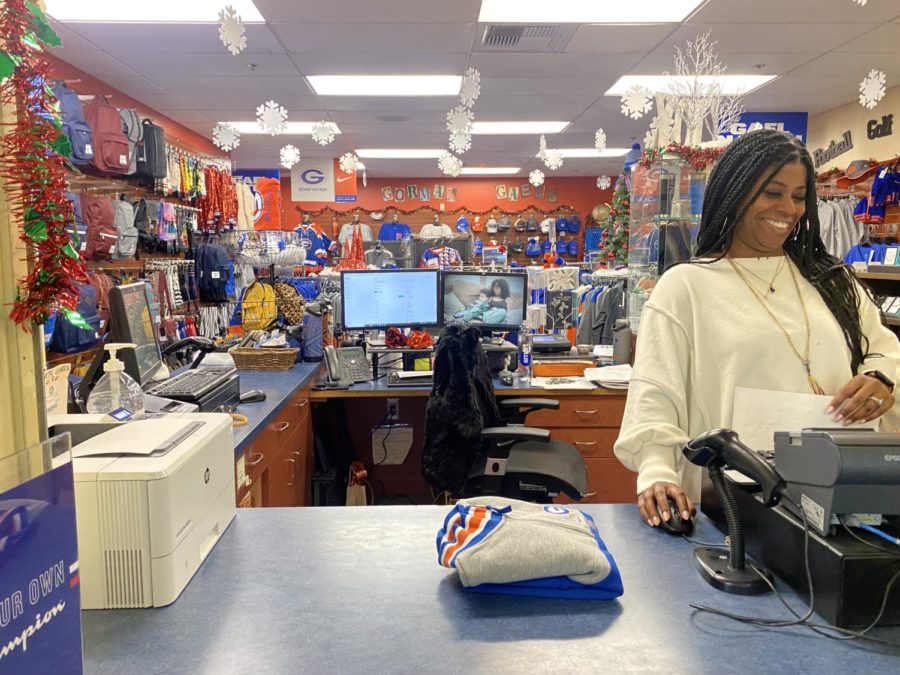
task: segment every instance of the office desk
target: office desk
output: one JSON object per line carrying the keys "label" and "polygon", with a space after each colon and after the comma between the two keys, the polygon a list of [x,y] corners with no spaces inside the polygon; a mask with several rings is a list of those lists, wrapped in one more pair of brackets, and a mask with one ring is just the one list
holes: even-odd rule
{"label": "office desk", "polygon": [[[616,601],[561,600],[464,593],[454,571],[437,566],[434,539],[448,508],[439,506],[242,510],[178,600],[168,608],[83,612],[85,672],[91,675],[186,673],[197,674],[266,673],[271,675],[309,673],[612,673],[635,672],[709,673],[895,673],[900,671],[900,651],[875,652],[873,647],[816,637],[807,628],[761,629],[692,611],[688,603],[696,602],[750,615],[782,617],[787,613],[773,596],[745,597],[722,594],[703,582],[693,568],[692,544],[642,525],[634,506],[587,505],[584,510],[591,514],[622,571],[625,593]],[[694,536],[703,540],[718,538],[716,529],[701,515]],[[900,629],[882,629],[876,635],[900,642]],[[796,608],[803,605],[789,589],[785,596]]]}

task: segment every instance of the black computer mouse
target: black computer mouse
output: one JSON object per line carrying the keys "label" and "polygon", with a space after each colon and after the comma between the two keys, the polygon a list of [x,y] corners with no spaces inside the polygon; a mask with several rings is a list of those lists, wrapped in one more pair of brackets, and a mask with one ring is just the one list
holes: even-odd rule
{"label": "black computer mouse", "polygon": [[690,535],[693,530],[693,522],[691,518],[685,519],[682,516],[673,499],[668,499],[668,505],[671,515],[668,521],[664,519],[660,513],[660,529],[671,535],[679,536],[684,535]]}
{"label": "black computer mouse", "polygon": [[249,403],[262,401],[266,400],[266,392],[258,389],[252,389],[254,390],[249,390],[240,394],[240,403]]}

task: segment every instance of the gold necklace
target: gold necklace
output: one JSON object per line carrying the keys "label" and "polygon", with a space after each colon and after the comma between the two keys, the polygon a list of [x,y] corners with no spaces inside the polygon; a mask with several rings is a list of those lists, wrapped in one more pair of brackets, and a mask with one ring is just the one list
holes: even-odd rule
{"label": "gold necklace", "polygon": [[804,354],[801,355],[789,333],[777,319],[766,303],[764,298],[749,282],[734,263],[731,258],[727,258],[732,267],[751,292],[754,297],[784,335],[792,351],[804,367],[807,373],[807,380],[814,394],[824,395],[825,393],[811,372],[810,359],[811,330],[807,312],[792,265],[788,266],[794,286],[800,301],[806,329],[806,342]]}
{"label": "gold necklace", "polygon": [[784,264],[785,258],[787,256],[782,255],[775,272],[770,281],[766,282],[766,280],[749,269],[745,266],[733,260],[733,265],[740,267],[743,271],[748,273],[760,280],[767,288],[767,295],[775,293],[774,281],[779,275]]}

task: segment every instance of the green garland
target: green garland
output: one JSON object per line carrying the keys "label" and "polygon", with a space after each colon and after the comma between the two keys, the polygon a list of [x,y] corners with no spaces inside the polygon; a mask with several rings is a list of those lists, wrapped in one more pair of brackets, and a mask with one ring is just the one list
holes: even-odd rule
{"label": "green garland", "polygon": [[620,175],[617,180],[609,215],[606,221],[600,225],[603,230],[600,248],[601,253],[605,253],[609,267],[628,263],[629,230],[630,218],[630,198],[628,186],[624,175]]}

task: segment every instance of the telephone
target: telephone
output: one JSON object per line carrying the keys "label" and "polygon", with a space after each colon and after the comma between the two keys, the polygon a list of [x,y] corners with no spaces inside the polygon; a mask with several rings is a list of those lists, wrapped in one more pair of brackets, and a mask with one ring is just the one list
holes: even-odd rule
{"label": "telephone", "polygon": [[350,347],[336,348],[332,346],[327,346],[324,351],[329,385],[348,387],[354,383],[367,381],[371,379],[368,362],[363,347]]}

